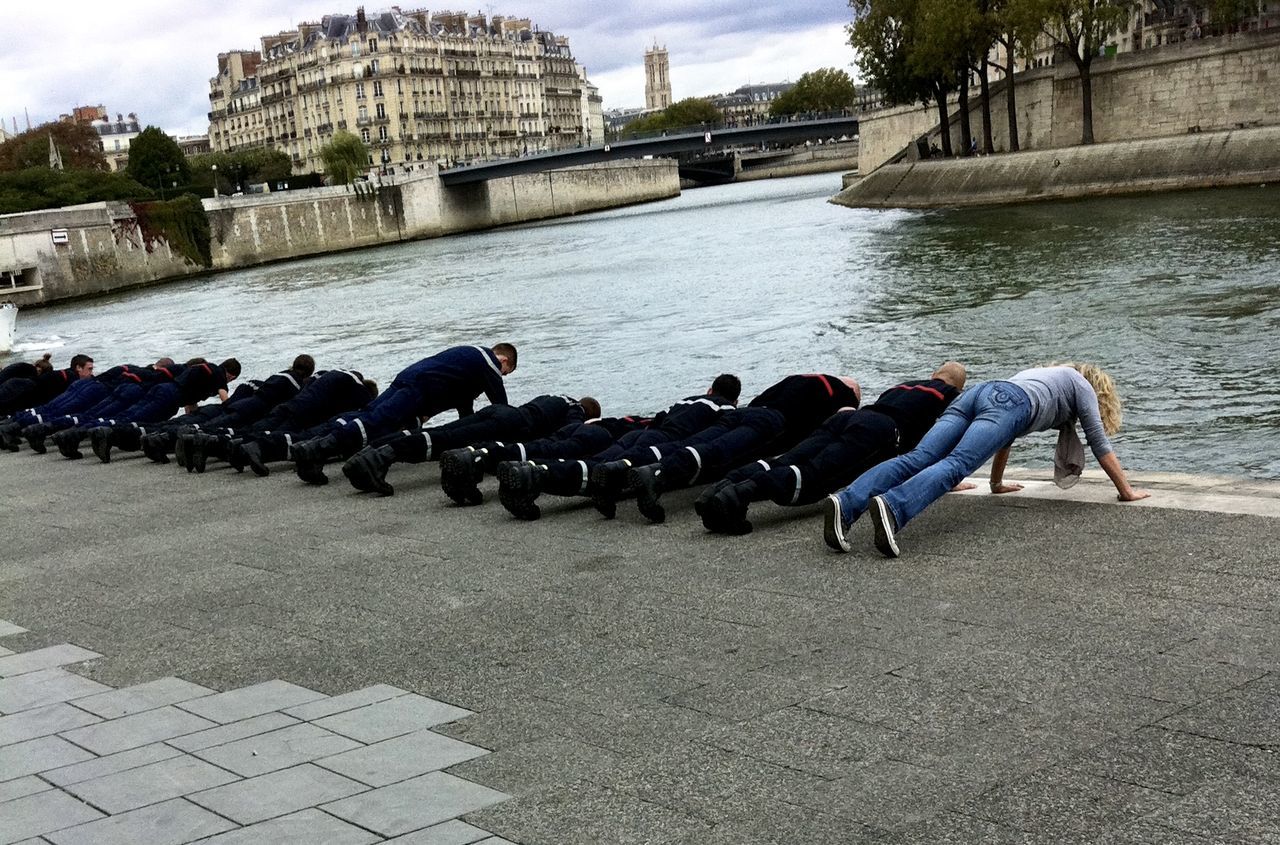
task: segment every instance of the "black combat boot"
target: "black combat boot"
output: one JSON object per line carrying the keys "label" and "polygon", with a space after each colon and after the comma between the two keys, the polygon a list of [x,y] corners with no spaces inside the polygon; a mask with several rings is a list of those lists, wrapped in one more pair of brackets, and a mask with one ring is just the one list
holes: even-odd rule
{"label": "black combat boot", "polygon": [[52,438],[60,453],[66,458],[74,460],[84,458],[83,454],[79,451],[79,447],[87,433],[87,429],[77,426],[55,433]]}
{"label": "black combat boot", "polygon": [[342,468],[343,473],[358,491],[376,493],[383,497],[394,495],[394,489],[386,480],[387,471],[395,462],[395,452],[393,446],[385,445],[377,448],[367,447],[348,459]]}
{"label": "black combat boot", "polygon": [[720,484],[712,488],[713,495],[699,499],[703,506],[698,510],[705,528],[713,533],[735,536],[739,536],[751,533],[753,525],[746,517],[749,503],[755,500],[756,486],[755,481],[745,481],[738,484]]}
{"label": "black combat boot", "polygon": [[48,451],[44,440],[53,432],[50,425],[43,423],[38,423],[22,429],[22,436],[27,440],[28,444],[33,451],[38,454],[44,454]]}
{"label": "black combat boot", "polygon": [[636,495],[638,508],[641,514],[652,523],[659,524],[665,521],[665,510],[659,500],[665,489],[662,469],[655,465],[632,468],[628,475],[628,486]]}
{"label": "black combat boot", "polygon": [[163,432],[144,435],[141,439],[141,447],[145,456],[152,461],[161,464],[169,464],[168,449],[168,434]]}
{"label": "black combat boot", "polygon": [[113,428],[109,426],[98,426],[89,430],[88,434],[93,452],[102,463],[110,463],[111,455],[113,435]]}
{"label": "black combat boot", "polygon": [[541,515],[540,507],[535,503],[542,489],[542,478],[546,471],[544,467],[525,462],[508,461],[499,464],[497,473],[499,481],[499,498],[504,507],[517,519],[532,521],[539,519]]}
{"label": "black combat boot", "polygon": [[440,456],[441,480],[442,489],[451,500],[461,506],[477,505],[483,503],[483,495],[478,488],[478,483],[485,477],[484,454],[470,447],[446,451]]}
{"label": "black combat boot", "polygon": [[7,451],[14,452],[19,451],[22,431],[22,426],[18,423],[14,421],[8,421],[0,425],[0,447]]}
{"label": "black combat boot", "polygon": [[295,464],[295,472],[299,479],[310,485],[324,485],[328,483],[328,479],[323,470],[329,459],[339,455],[337,438],[332,435],[327,435],[292,445],[290,455]]}
{"label": "black combat boot", "polygon": [[616,515],[617,502],[626,491],[631,464],[627,461],[614,461],[598,464],[591,469],[586,491],[597,511],[608,519],[613,519]]}

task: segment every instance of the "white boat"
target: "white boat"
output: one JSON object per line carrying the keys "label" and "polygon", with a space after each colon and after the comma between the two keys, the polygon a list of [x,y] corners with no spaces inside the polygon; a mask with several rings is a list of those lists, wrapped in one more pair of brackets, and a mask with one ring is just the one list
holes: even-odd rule
{"label": "white boat", "polygon": [[16,330],[16,318],[18,311],[17,306],[12,303],[0,303],[0,353],[8,353],[12,348]]}

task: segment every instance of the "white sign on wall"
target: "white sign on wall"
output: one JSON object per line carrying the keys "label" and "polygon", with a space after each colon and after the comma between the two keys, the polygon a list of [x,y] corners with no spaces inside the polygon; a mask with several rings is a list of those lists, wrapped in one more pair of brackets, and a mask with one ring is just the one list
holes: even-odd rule
{"label": "white sign on wall", "polygon": [[69,240],[68,230],[64,229],[54,229],[50,231],[53,244],[58,245],[68,244]]}

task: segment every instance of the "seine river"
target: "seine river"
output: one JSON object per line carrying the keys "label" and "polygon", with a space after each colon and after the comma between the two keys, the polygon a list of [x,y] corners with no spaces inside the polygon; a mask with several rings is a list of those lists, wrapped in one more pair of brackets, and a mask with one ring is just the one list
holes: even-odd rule
{"label": "seine river", "polygon": [[[520,370],[507,380],[514,401],[545,392],[589,393],[602,399],[606,413],[645,412],[704,388],[718,371],[738,372],[748,396],[791,372],[853,373],[871,396],[899,379],[924,377],[946,357],[964,361],[974,379],[1002,378],[1028,365],[1068,359],[1094,361],[1114,372],[1126,401],[1126,425],[1117,441],[1121,459],[1134,469],[1280,478],[1280,186],[966,211],[851,211],[825,202],[840,187],[838,174],[692,190],[675,200],[565,220],[279,264],[21,314],[18,341],[24,354],[53,345],[60,360],[73,351],[89,351],[101,365],[174,357],[238,355],[250,376],[282,369],[297,352],[312,352],[322,366],[356,367],[385,384],[404,365],[449,344],[511,340],[520,346]],[[1051,457],[1050,438],[1042,436],[1015,455],[1015,463],[1045,465]]]}

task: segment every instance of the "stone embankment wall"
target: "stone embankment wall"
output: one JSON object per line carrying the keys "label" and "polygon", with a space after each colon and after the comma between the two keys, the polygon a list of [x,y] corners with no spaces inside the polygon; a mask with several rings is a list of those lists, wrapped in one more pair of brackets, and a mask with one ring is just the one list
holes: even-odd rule
{"label": "stone embankment wall", "polygon": [[831,201],[848,207],[897,208],[957,207],[1211,187],[1274,184],[1266,190],[1280,191],[1280,126],[1258,128],[1022,152],[996,156],[898,163],[882,166],[846,188]]}
{"label": "stone embankment wall", "polygon": [[848,170],[856,168],[858,164],[859,148],[857,142],[846,142],[834,145],[809,148],[785,159],[752,166],[749,158],[742,161],[742,170],[735,178],[734,182],[742,182]]}
{"label": "stone embankment wall", "polygon": [[[598,165],[494,180],[456,187],[444,187],[435,173],[424,173],[396,183],[362,189],[330,188],[205,200],[210,223],[212,270],[228,270],[275,261],[570,215],[674,197],[680,192],[676,161],[657,159]],[[19,288],[0,288],[0,298],[24,306],[39,305],[208,272],[173,254],[162,240],[148,252],[137,230],[137,222],[127,204],[103,203],[30,214],[0,216],[0,268],[21,278]]]}
{"label": "stone embankment wall", "polygon": [[111,202],[0,217],[0,268],[6,281],[13,278],[15,287],[0,287],[0,300],[30,305],[110,291],[191,274],[200,271],[162,241],[147,246],[138,227],[137,219],[128,204]]}
{"label": "stone embankment wall", "polygon": [[[1094,129],[1097,142],[1151,138],[1280,123],[1280,33],[1257,33],[1197,40],[1098,59],[1093,63]],[[1067,59],[1054,66],[1017,74],[1015,95],[1020,146],[1025,150],[1068,147],[1079,143],[1082,131],[1080,88],[1076,67]],[[859,169],[864,175],[898,156],[926,132],[932,141],[938,138],[936,106],[902,106],[861,115]],[[993,139],[998,151],[1008,150],[1007,102],[1001,82],[991,100]],[[974,136],[981,134],[980,102],[976,90],[971,93],[970,110]],[[952,120],[952,137],[956,150],[960,146],[958,122]],[[952,118],[958,115],[953,101]]]}

